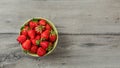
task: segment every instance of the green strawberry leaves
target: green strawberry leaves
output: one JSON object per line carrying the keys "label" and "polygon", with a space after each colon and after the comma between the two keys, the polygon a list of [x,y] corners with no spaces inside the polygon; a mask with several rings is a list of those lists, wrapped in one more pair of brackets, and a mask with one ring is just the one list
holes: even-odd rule
{"label": "green strawberry leaves", "polygon": [[42,33],[43,29],[44,31],[45,26],[39,25],[41,26],[37,26],[35,29],[35,31]]}
{"label": "green strawberry leaves", "polygon": [[56,34],[55,31],[51,30],[50,34],[51,33],[52,34]]}
{"label": "green strawberry leaves", "polygon": [[52,46],[48,46],[47,50],[49,53],[50,49],[51,51],[53,47]]}
{"label": "green strawberry leaves", "polygon": [[19,29],[22,30],[24,29],[24,26],[23,26]]}
{"label": "green strawberry leaves", "polygon": [[40,20],[36,18],[33,18],[32,21],[37,22]]}
{"label": "green strawberry leaves", "polygon": [[36,40],[36,45],[40,45],[40,40]]}

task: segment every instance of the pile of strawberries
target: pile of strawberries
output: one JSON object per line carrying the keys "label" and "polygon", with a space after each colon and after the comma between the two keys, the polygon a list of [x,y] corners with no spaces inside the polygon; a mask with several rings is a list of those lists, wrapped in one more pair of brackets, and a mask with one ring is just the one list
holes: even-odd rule
{"label": "pile of strawberries", "polygon": [[56,40],[57,36],[53,28],[52,27],[46,20],[42,19],[33,19],[31,20],[22,27],[21,26],[21,31],[19,36],[17,37],[17,41],[20,43],[25,52],[28,52],[33,54],[37,54],[39,56],[43,56],[53,48],[53,45]]}

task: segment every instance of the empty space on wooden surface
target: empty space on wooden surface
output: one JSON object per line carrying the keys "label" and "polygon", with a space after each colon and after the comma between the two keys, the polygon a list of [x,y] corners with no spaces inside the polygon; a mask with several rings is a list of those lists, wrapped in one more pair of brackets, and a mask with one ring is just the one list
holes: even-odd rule
{"label": "empty space on wooden surface", "polygon": [[[49,19],[56,25],[59,32],[60,33],[71,33],[75,34],[86,33],[120,33],[120,6],[119,8],[120,1],[118,0],[82,0],[71,1],[66,0],[58,1],[51,0],[53,1],[47,0],[12,0],[14,1],[8,0],[2,0],[0,3],[0,9],[1,7],[0,14],[0,21],[1,19],[0,26],[1,30],[0,33],[7,33],[5,32],[14,33],[18,33],[19,31],[20,25],[21,25],[28,19],[34,17],[44,17]],[[5,28],[3,27],[6,26]]]}
{"label": "empty space on wooden surface", "polygon": [[[119,51],[120,51],[120,46],[119,40],[120,42],[120,36],[110,35],[63,35],[59,35],[59,42],[57,46],[57,47],[53,53],[47,56],[40,59],[38,58],[34,58],[24,54],[25,53],[22,53],[20,46],[16,41],[15,38],[16,38],[18,34],[0,34],[0,43],[3,45],[0,45],[0,57],[1,65],[0,63],[1,67],[2,65],[6,67],[9,66],[13,67],[14,68],[20,67],[22,65],[23,67],[27,67],[31,66],[40,67],[42,66],[47,67],[51,66],[52,67],[60,67],[62,64],[62,67],[69,67],[71,68],[75,66],[77,67],[81,66],[82,68],[87,67],[95,68],[106,67],[116,67],[114,68],[120,67],[119,63],[120,55]],[[29,61],[30,63],[27,62]],[[51,62],[48,62],[49,61]]]}

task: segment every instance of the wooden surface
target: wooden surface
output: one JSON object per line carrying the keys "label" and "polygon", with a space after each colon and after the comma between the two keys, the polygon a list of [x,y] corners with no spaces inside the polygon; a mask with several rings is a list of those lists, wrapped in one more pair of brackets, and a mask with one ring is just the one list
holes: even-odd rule
{"label": "wooden surface", "polygon": [[[120,0],[1,0],[0,3],[0,68],[120,68]],[[32,17],[42,17],[47,18],[53,22],[56,26],[58,30],[59,34],[59,42],[57,47],[53,53],[45,57],[41,58],[29,57],[31,56],[26,55],[22,52],[20,47],[16,40],[16,38],[18,35],[19,29],[23,22]]]}

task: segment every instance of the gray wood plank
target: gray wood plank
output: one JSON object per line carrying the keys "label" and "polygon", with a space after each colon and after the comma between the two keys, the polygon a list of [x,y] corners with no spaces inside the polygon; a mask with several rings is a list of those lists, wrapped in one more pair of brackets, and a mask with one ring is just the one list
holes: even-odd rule
{"label": "gray wood plank", "polygon": [[23,54],[18,43],[16,41],[17,34],[0,34],[0,68],[35,68],[120,68],[120,60],[119,62],[120,56],[120,45],[119,40],[120,42],[120,36],[112,35],[60,35],[59,38],[59,42],[57,47],[53,53],[45,57],[41,58],[34,58],[27,55]]}
{"label": "gray wood plank", "polygon": [[120,1],[118,0],[74,0],[76,1],[68,0],[1,0],[0,3],[0,30],[1,28],[0,33],[18,33],[19,31],[20,25],[22,25],[24,21],[25,21],[30,18],[35,17],[44,17],[50,19],[57,27],[59,31],[59,33],[75,34],[86,33],[102,33],[100,34],[109,33],[115,33],[119,34],[120,32],[120,5],[119,7]]}

